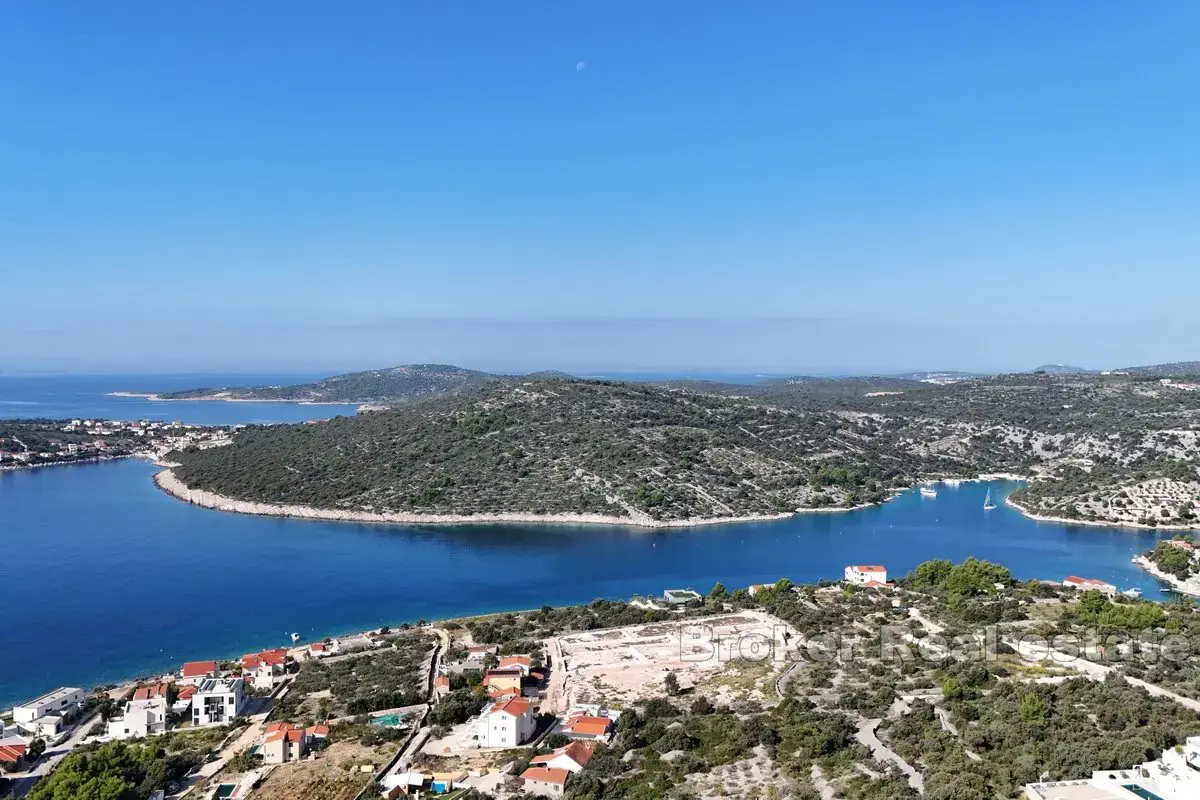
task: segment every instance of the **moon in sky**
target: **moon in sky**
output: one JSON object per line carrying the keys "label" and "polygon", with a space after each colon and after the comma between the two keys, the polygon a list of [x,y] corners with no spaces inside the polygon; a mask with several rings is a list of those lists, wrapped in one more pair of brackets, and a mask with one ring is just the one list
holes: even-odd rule
{"label": "moon in sky", "polygon": [[582,61],[576,62],[575,68],[577,72],[583,71],[586,67],[586,62]]}

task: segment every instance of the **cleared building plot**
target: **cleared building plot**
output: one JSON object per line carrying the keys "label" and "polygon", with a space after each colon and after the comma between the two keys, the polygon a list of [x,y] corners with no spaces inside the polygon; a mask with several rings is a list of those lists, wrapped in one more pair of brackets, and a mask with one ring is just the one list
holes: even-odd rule
{"label": "cleared building plot", "polygon": [[584,704],[620,705],[664,694],[666,676],[673,672],[682,689],[712,685],[721,675],[753,673],[757,679],[765,681],[783,668],[800,641],[797,633],[781,621],[761,611],[745,611],[719,616],[575,633],[558,638],[556,647],[548,651],[560,653],[561,663],[553,666],[566,677],[562,698],[556,702],[559,712]]}

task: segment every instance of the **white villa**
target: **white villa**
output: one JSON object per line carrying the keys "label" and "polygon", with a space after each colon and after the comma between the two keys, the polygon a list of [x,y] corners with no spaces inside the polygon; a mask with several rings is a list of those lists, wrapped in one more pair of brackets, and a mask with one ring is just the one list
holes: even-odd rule
{"label": "white villa", "polygon": [[852,565],[844,567],[844,581],[853,585],[868,587],[886,586],[888,580],[886,568],[880,565]]}
{"label": "white villa", "polygon": [[497,748],[508,748],[515,747],[525,742],[535,730],[535,720],[529,700],[517,696],[503,702],[490,704],[481,714],[477,724],[477,736],[480,747]]}
{"label": "white villa", "polygon": [[147,736],[163,732],[167,729],[167,715],[168,711],[166,697],[160,696],[149,698],[132,700],[127,704],[122,717],[108,721],[108,736],[114,739],[122,739]]}
{"label": "white villa", "polygon": [[1094,773],[1090,779],[1027,784],[1023,793],[1028,800],[1194,800],[1200,796],[1200,735],[1186,739],[1186,744],[1164,751],[1160,759],[1122,770],[1108,770]]}
{"label": "white villa", "polygon": [[64,687],[44,695],[29,702],[13,707],[13,721],[22,730],[33,735],[48,737],[56,736],[60,730],[64,717],[73,713],[83,706],[85,695],[81,688]]}
{"label": "white villa", "polygon": [[202,726],[229,723],[240,714],[244,706],[243,690],[244,686],[242,677],[228,679],[207,679],[199,685],[192,699],[192,721],[194,726]]}

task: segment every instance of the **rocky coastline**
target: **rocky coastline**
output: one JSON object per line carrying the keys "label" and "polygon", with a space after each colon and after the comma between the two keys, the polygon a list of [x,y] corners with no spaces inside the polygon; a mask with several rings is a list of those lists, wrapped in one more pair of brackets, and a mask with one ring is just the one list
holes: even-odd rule
{"label": "rocky coastline", "polygon": [[791,517],[793,513],[750,515],[672,520],[656,520],[644,514],[632,514],[626,517],[588,513],[565,513],[537,514],[526,512],[499,512],[487,514],[429,514],[404,512],[378,513],[245,501],[189,487],[177,478],[171,469],[155,473],[154,482],[159,489],[190,504],[215,510],[254,515],[330,521],[420,525],[457,525],[527,523],[581,525],[608,525],[650,528],[685,528],[735,523],[772,521]]}

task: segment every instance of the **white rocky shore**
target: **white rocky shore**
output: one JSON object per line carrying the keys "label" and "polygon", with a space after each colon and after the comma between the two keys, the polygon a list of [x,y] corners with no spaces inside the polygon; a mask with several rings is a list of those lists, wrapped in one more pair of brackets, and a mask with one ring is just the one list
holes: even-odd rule
{"label": "white rocky shore", "polygon": [[509,523],[590,524],[662,528],[681,528],[733,523],[777,520],[790,517],[791,513],[735,516],[662,521],[635,512],[626,517],[589,513],[570,513],[536,514],[524,512],[500,512],[488,514],[451,515],[412,513],[377,513],[329,509],[300,505],[287,505],[238,500],[203,490],[192,489],[177,478],[171,469],[155,473],[154,482],[163,491],[191,504],[216,510],[255,515],[334,521],[420,525],[443,524],[455,525]]}

